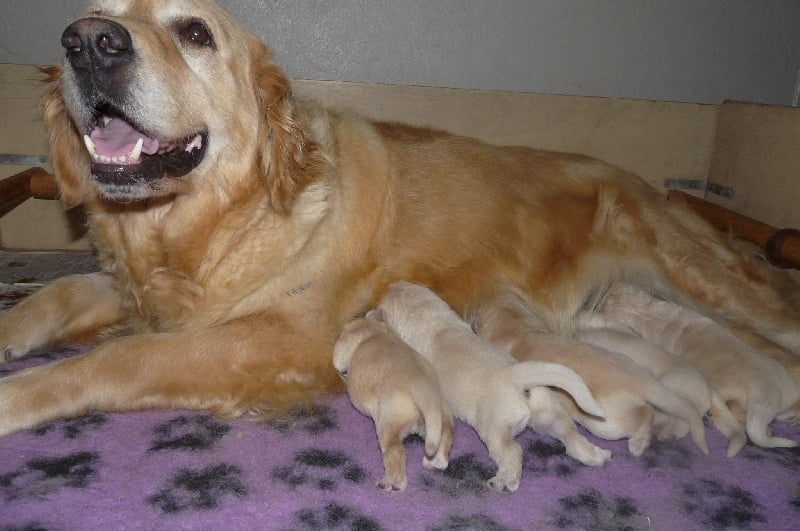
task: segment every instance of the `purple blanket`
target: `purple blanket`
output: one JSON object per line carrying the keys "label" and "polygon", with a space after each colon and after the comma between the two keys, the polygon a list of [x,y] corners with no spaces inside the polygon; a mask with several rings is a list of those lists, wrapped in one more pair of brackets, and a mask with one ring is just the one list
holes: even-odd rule
{"label": "purple blanket", "polygon": [[[342,395],[279,422],[222,421],[202,412],[157,411],[117,414],[98,413],[54,423],[0,439],[0,529],[94,530],[105,529],[293,529],[404,529],[520,529],[675,530],[735,528],[781,530],[800,529],[800,449],[766,450],[749,445],[735,458],[725,458],[726,440],[711,427],[707,428],[711,455],[706,457],[687,440],[655,444],[639,458],[629,456],[625,441],[592,441],[613,451],[613,459],[601,468],[586,467],[565,455],[562,444],[528,430],[517,438],[525,450],[521,488],[513,494],[497,494],[484,485],[494,471],[486,450],[471,427],[458,422],[449,468],[442,472],[422,469],[422,439],[407,440],[409,485],[405,492],[389,494],[373,487],[383,472],[374,427]],[[0,376],[30,366],[81,353],[85,348],[56,348],[0,367]],[[776,424],[775,432],[800,441],[800,428]]]}

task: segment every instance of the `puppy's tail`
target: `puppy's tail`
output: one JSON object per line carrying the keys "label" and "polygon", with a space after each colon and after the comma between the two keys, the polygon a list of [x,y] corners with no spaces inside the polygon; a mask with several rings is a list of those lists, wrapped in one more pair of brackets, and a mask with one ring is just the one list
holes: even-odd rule
{"label": "puppy's tail", "polygon": [[653,378],[649,381],[645,393],[645,398],[647,402],[658,409],[683,421],[688,425],[691,437],[697,447],[705,454],[709,453],[705,432],[705,428],[701,416],[697,411],[694,405],[688,400],[677,394]]}
{"label": "puppy's tail", "polygon": [[441,444],[443,426],[444,422],[443,417],[443,413],[444,405],[437,388],[428,384],[419,382],[414,382],[411,386],[411,395],[418,408],[421,412],[425,425],[425,457],[429,460],[433,459],[437,452]]}
{"label": "puppy's tail", "polygon": [[535,361],[527,361],[511,365],[508,370],[511,382],[523,393],[535,386],[550,386],[562,389],[571,395],[579,407],[589,414],[602,418],[606,415],[603,408],[598,404],[581,376],[573,370],[563,365],[555,363]]}

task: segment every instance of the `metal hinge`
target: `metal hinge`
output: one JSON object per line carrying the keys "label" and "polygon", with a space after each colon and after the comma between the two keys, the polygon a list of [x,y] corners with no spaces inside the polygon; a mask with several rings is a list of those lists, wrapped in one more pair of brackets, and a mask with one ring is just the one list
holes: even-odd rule
{"label": "metal hinge", "polygon": [[47,163],[47,157],[43,155],[8,154],[4,154],[0,153],[0,164],[19,165],[38,166]]}
{"label": "metal hinge", "polygon": [[681,190],[689,189],[706,191],[729,199],[733,198],[735,194],[734,189],[713,182],[709,180],[675,179],[665,179],[663,183],[664,187],[670,190],[674,189]]}

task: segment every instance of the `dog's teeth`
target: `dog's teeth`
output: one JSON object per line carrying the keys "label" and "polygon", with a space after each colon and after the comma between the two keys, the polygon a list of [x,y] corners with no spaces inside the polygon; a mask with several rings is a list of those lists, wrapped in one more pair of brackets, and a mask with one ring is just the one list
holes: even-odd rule
{"label": "dog's teeth", "polygon": [[111,161],[110,157],[105,155],[100,155],[99,158],[101,163],[109,164]]}
{"label": "dog's teeth", "polygon": [[194,139],[187,145],[185,151],[190,152],[196,149],[198,149],[202,147],[202,138],[200,135],[196,135]]}
{"label": "dog's teeth", "polygon": [[107,124],[111,121],[111,117],[107,116],[103,116],[102,119],[104,126],[109,125]]}
{"label": "dog's teeth", "polygon": [[84,135],[84,142],[88,151],[91,155],[92,157],[96,159],[97,158],[97,154],[96,147],[94,143],[89,136],[90,135]]}
{"label": "dog's teeth", "polygon": [[139,138],[139,139],[131,152],[128,157],[129,163],[137,163],[140,161],[144,140],[143,138]]}

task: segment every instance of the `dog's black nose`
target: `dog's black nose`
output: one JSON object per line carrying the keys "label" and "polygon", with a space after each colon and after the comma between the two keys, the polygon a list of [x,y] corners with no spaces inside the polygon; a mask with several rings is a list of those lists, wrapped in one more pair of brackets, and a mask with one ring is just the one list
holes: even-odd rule
{"label": "dog's black nose", "polygon": [[62,34],[61,42],[66,51],[67,58],[73,67],[80,70],[107,70],[120,65],[129,63],[133,57],[133,50],[131,36],[125,27],[111,20],[94,17],[89,17],[77,21],[68,26]]}

